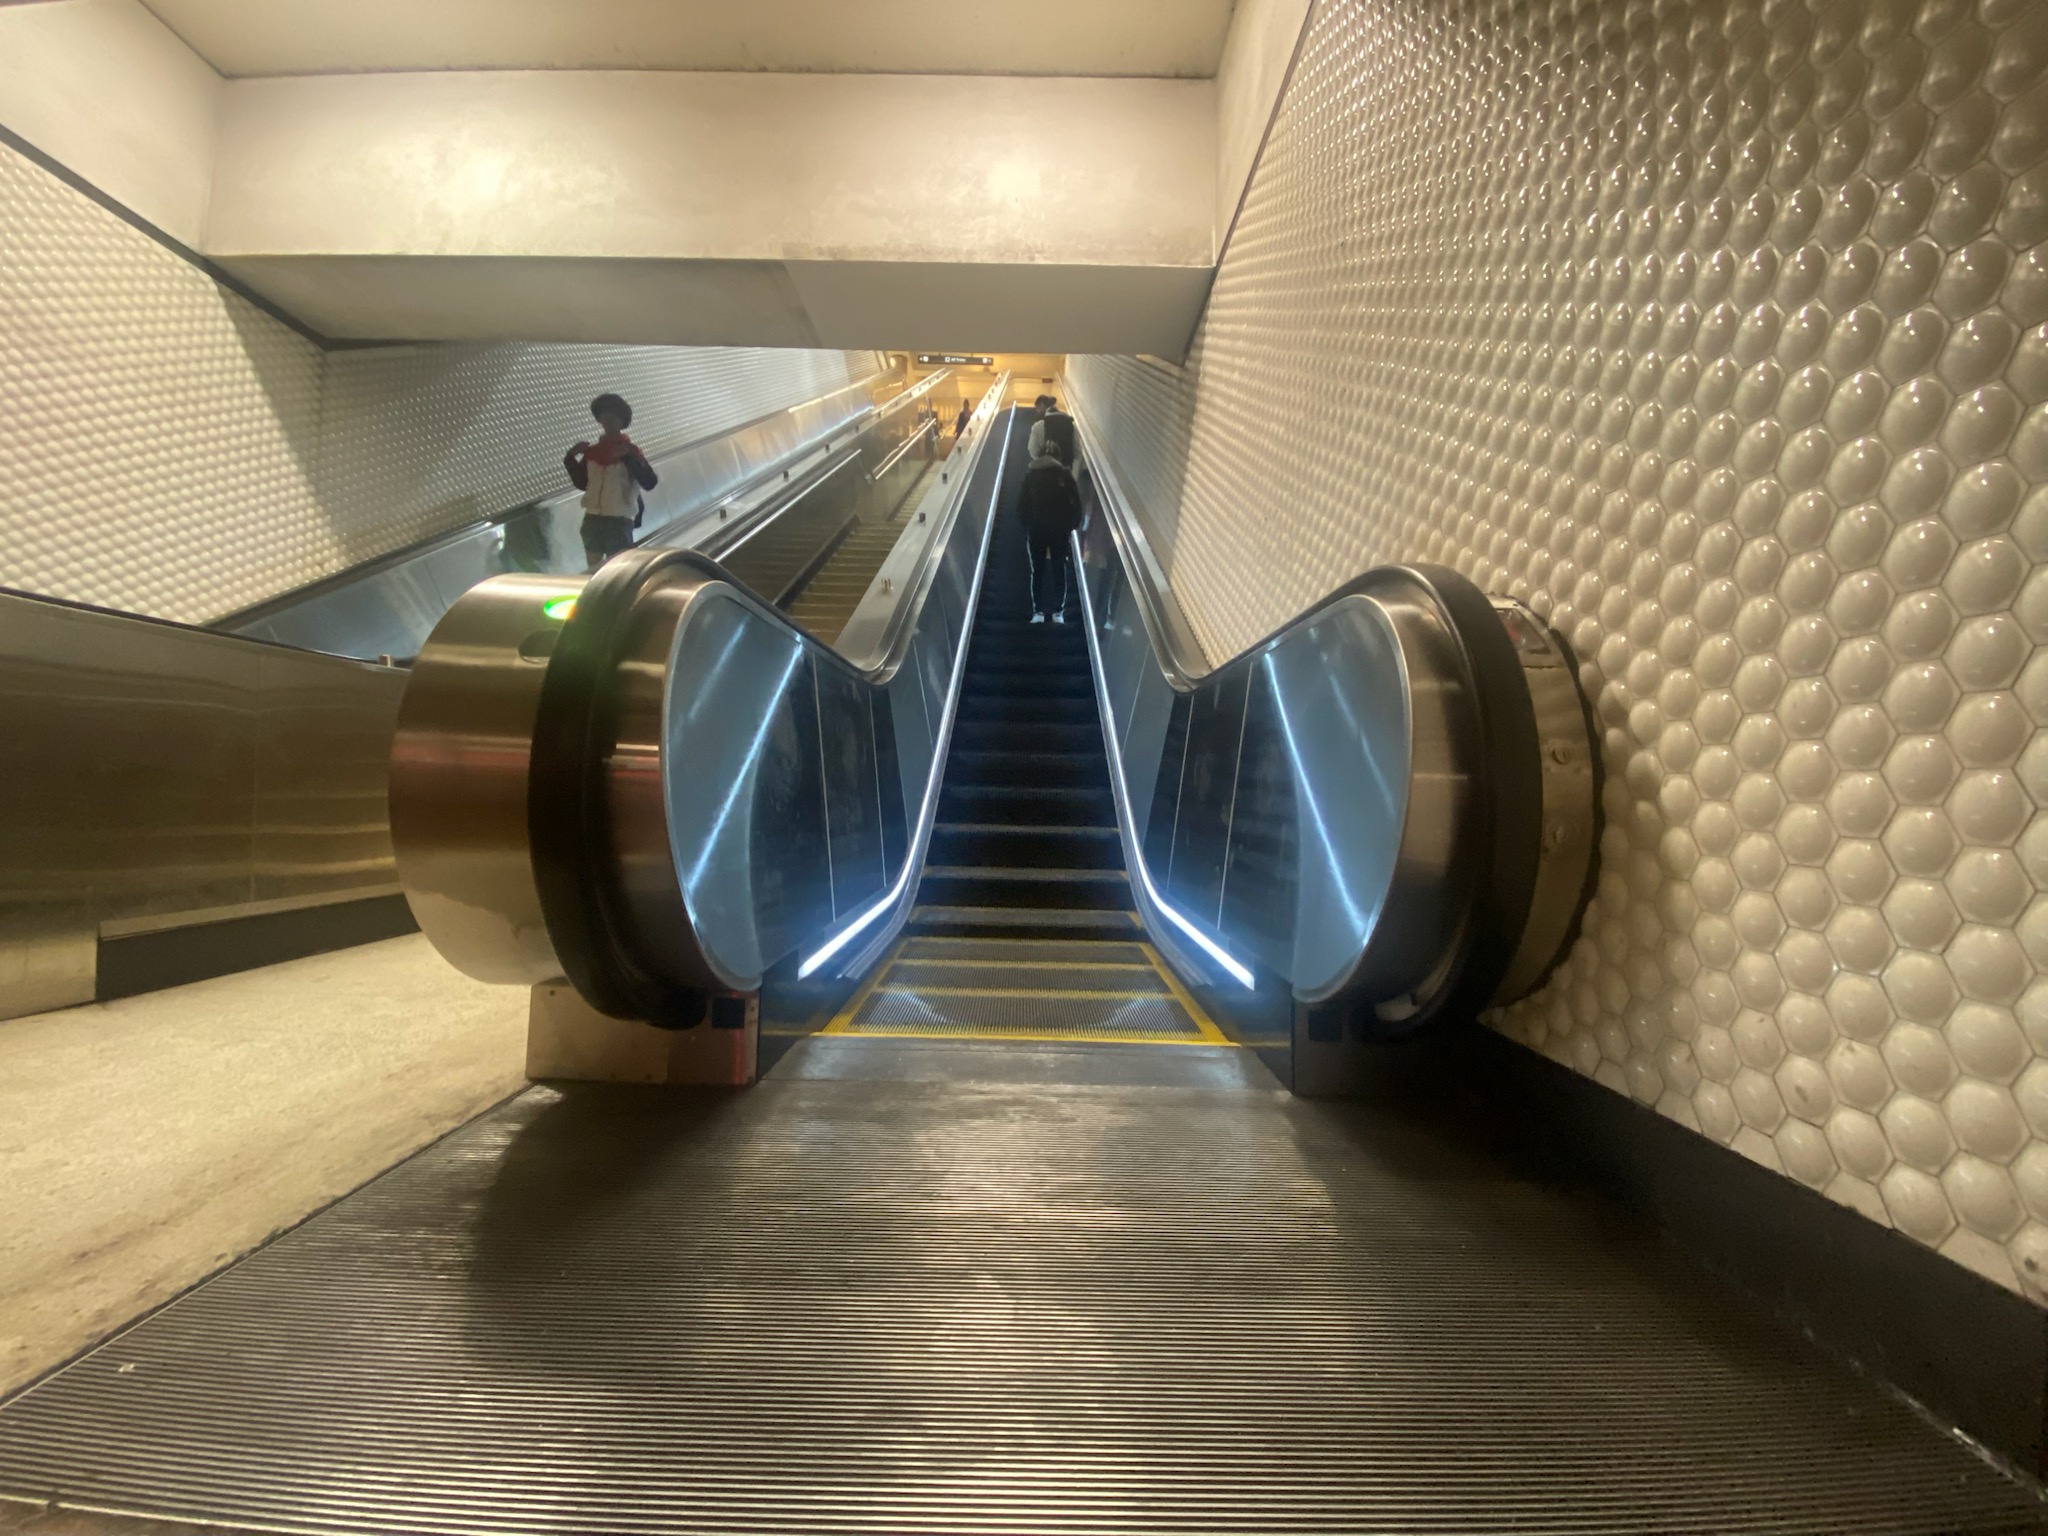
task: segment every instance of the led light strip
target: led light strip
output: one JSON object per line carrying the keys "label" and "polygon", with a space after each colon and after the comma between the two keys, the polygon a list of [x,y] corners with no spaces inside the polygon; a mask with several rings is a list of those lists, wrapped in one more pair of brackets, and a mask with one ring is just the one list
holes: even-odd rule
{"label": "led light strip", "polygon": [[972,639],[996,515],[996,505],[1002,491],[1010,434],[1005,435],[992,490],[972,587],[919,814],[916,837],[899,876],[890,889],[799,965],[798,979],[807,978],[844,949],[848,943],[899,902],[915,874],[920,874],[946,765],[953,722]]}
{"label": "led light strip", "polygon": [[1105,671],[1100,652],[1088,579],[1078,532],[1070,535],[1071,554],[1083,602],[1082,617],[1090,654],[1096,695],[1108,752],[1119,819],[1126,829],[1127,856],[1149,902],[1224,970],[1248,990],[1256,987],[1253,973],[1162,897],[1150,875],[1137,829],[1131,822],[1117,724],[1108,699]]}

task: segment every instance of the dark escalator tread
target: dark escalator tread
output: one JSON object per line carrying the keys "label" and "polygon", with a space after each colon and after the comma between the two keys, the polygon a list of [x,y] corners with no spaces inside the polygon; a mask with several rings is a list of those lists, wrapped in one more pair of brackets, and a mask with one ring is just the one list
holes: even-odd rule
{"label": "dark escalator tread", "polygon": [[859,1016],[844,1031],[849,1034],[1007,1039],[1037,1042],[1078,1038],[1104,1043],[1167,1045],[1207,1043],[1207,1037],[1177,1001],[1164,990],[1142,996],[1111,998],[1050,992],[950,993],[921,988],[879,988],[866,999]]}
{"label": "dark escalator tread", "polygon": [[944,866],[973,865],[1034,865],[1070,869],[1122,869],[1122,848],[1118,827],[993,821],[983,822],[939,822],[934,828],[927,857],[931,863]]}
{"label": "dark escalator tread", "polygon": [[1068,787],[1107,786],[1108,766],[1102,753],[1039,753],[984,751],[956,748],[949,755],[949,771],[957,767],[973,774],[975,780],[983,784],[1029,784]]}
{"label": "dark escalator tread", "polygon": [[1009,695],[986,691],[964,700],[956,720],[956,729],[983,721],[1081,723],[1096,727],[1099,720],[1093,693],[1054,694],[1034,692]]}
{"label": "dark escalator tread", "polygon": [[1049,965],[1116,966],[1148,971],[1153,968],[1144,948],[1126,936],[1119,942],[1049,938],[1021,940],[982,940],[970,938],[919,937],[908,938],[898,956],[899,963],[913,964],[944,960],[970,964],[1003,961]]}
{"label": "dark escalator tread", "polygon": [[1130,939],[1142,931],[1133,912],[1085,634],[1078,625],[1031,624],[1022,533],[1012,506],[999,513],[949,748],[939,812],[908,931],[914,935],[956,935],[1018,943],[1046,934],[1103,941]]}
{"label": "dark escalator tread", "polygon": [[943,905],[1114,910],[1127,908],[1130,903],[1129,881],[1123,869],[1067,869],[1027,866],[926,866],[920,885],[920,899]]}
{"label": "dark escalator tread", "polygon": [[1094,718],[1082,720],[1059,720],[977,719],[956,722],[953,739],[956,748],[978,751],[1026,753],[1035,756],[1046,754],[1097,755],[1101,747],[1100,727]]}
{"label": "dark escalator tread", "polygon": [[912,935],[1029,938],[1056,936],[1067,938],[1114,941],[1142,937],[1143,929],[1135,912],[1121,912],[1022,907],[987,907],[920,904],[912,911],[906,931]]}
{"label": "dark escalator tread", "polygon": [[1171,990],[1148,964],[1090,963],[1069,959],[1037,961],[1010,959],[959,964],[949,959],[907,959],[899,957],[889,972],[888,985],[925,994],[974,994],[1025,988],[1054,994],[1083,993],[1116,1000],[1171,996]]}
{"label": "dark escalator tread", "polygon": [[1116,827],[1113,797],[1106,783],[1098,787],[1037,784],[964,784],[948,782],[941,796],[939,814],[948,820],[1003,821],[1023,825],[1056,821],[1069,826]]}
{"label": "dark escalator tread", "polygon": [[1070,645],[1043,638],[1043,631],[1025,630],[1013,639],[993,641],[977,627],[976,652],[970,656],[970,686],[979,672],[991,679],[1022,680],[1033,677],[1043,681],[1064,674],[1085,680],[1088,654],[1084,640],[1076,633]]}

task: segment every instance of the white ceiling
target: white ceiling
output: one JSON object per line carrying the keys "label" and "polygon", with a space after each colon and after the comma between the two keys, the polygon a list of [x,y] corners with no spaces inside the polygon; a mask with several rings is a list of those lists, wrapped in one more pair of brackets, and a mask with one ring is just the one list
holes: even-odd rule
{"label": "white ceiling", "polygon": [[1215,75],[1234,0],[603,0],[144,0],[151,10],[221,73],[230,77],[448,69],[598,69],[1209,77]]}

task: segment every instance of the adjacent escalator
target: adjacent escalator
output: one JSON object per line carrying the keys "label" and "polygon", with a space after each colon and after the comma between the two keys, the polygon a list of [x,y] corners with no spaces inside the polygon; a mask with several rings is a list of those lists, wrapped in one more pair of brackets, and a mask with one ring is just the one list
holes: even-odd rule
{"label": "adjacent escalator", "polygon": [[906,502],[884,521],[856,523],[844,534],[814,573],[781,605],[796,623],[825,644],[835,643],[868,592],[877,573],[902,536]]}

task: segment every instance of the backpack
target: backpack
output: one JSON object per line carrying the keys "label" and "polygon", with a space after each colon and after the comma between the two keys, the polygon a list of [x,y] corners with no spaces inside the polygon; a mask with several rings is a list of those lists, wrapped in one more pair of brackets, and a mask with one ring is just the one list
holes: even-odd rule
{"label": "backpack", "polygon": [[1071,416],[1056,410],[1047,413],[1040,421],[1043,428],[1043,441],[1048,451],[1056,451],[1062,463],[1072,468],[1077,462],[1077,440],[1074,420]]}
{"label": "backpack", "polygon": [[616,459],[600,459],[594,451],[586,460],[586,488],[581,498],[585,515],[618,518],[638,523],[642,508],[639,489],[623,456]]}

